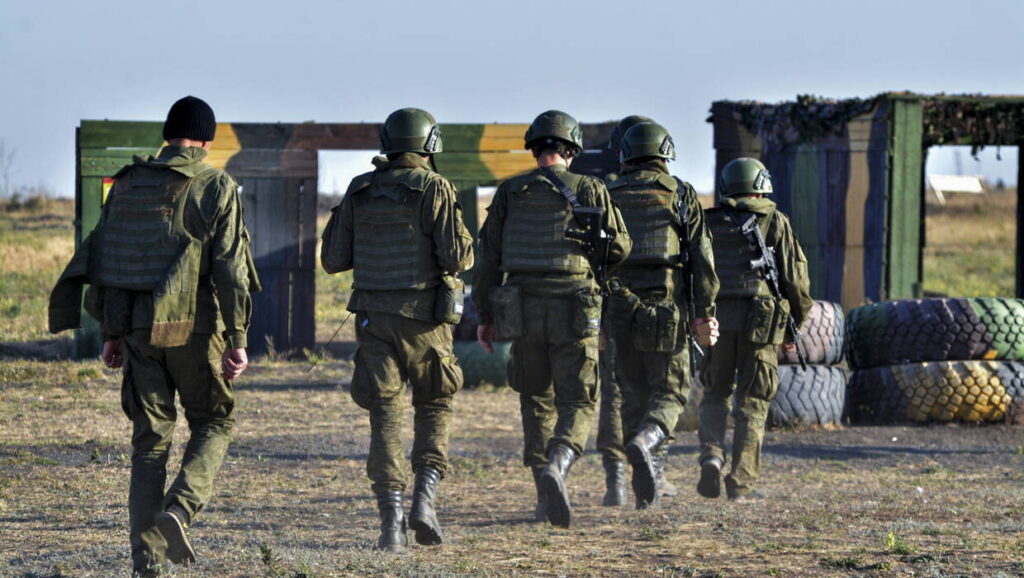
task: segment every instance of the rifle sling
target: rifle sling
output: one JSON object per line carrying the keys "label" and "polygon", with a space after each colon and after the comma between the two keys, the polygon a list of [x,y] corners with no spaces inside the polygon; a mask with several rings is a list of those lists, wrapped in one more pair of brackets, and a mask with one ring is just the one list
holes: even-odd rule
{"label": "rifle sling", "polygon": [[539,167],[541,173],[554,185],[570,204],[574,208],[580,208],[581,206],[574,191],[573,191],[560,179],[556,176],[554,172],[547,167]]}

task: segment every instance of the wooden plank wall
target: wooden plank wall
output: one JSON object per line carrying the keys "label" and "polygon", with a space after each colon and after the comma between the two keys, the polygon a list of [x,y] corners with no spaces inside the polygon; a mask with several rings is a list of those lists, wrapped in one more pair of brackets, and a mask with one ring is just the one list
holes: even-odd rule
{"label": "wooden plank wall", "polygon": [[887,299],[897,299],[921,297],[922,270],[921,231],[923,225],[922,200],[923,145],[922,140],[922,104],[916,101],[898,100],[892,103],[889,151],[890,171],[888,210],[887,269]]}

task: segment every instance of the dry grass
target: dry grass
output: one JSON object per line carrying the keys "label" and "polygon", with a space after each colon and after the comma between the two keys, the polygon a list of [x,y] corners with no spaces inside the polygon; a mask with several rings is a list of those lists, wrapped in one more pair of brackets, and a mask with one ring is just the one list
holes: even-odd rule
{"label": "dry grass", "polygon": [[[364,470],[368,426],[366,414],[352,403],[344,389],[352,370],[349,362],[328,362],[309,375],[304,364],[260,364],[238,383],[238,438],[219,479],[217,496],[191,530],[202,560],[196,568],[172,572],[177,576],[662,575],[666,576],[839,575],[855,570],[870,575],[1013,575],[1024,571],[1024,493],[1024,440],[1019,429],[1008,427],[858,427],[832,431],[770,432],[766,441],[763,490],[768,500],[750,506],[703,500],[693,493],[697,444],[693,433],[681,433],[672,451],[671,477],[683,492],[650,512],[600,507],[604,479],[599,456],[590,451],[572,470],[570,486],[576,509],[574,527],[566,531],[530,521],[534,489],[528,471],[520,465],[521,438],[514,394],[507,390],[460,392],[452,439],[452,472],[443,483],[440,507],[448,541],[440,548],[413,547],[407,556],[390,557],[372,551],[377,521]],[[129,422],[120,414],[118,376],[91,363],[4,362],[0,367],[0,520],[5,538],[0,543],[0,576],[106,576],[129,569],[125,504],[128,474]],[[185,423],[179,423],[177,449],[184,440]]]}

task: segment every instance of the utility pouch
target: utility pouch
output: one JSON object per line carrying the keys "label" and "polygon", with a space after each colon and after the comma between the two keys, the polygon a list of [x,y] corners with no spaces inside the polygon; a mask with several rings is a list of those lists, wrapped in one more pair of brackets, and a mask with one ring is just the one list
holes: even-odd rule
{"label": "utility pouch", "polygon": [[455,275],[442,275],[441,282],[436,291],[434,313],[435,320],[440,323],[458,324],[461,320],[464,308],[465,284],[463,280]]}
{"label": "utility pouch", "polygon": [[774,345],[781,344],[785,335],[786,322],[788,315],[788,302],[778,300],[771,296],[755,296],[752,300],[746,322],[746,331],[747,338],[751,343],[765,345],[769,344]]}
{"label": "utility pouch", "polygon": [[488,297],[491,307],[497,337],[504,340],[517,338],[523,335],[524,331],[523,320],[523,309],[520,288],[515,286],[503,286],[492,289]]}
{"label": "utility pouch", "polygon": [[602,301],[601,296],[598,292],[587,289],[579,290],[575,295],[575,304],[574,327],[575,334],[579,337],[591,337],[596,336],[600,333],[601,317],[601,309]]}
{"label": "utility pouch", "polygon": [[645,352],[670,352],[675,350],[678,340],[680,317],[680,311],[677,305],[671,301],[660,301],[662,302],[645,303],[638,307],[634,316],[633,331],[634,348],[638,351]]}

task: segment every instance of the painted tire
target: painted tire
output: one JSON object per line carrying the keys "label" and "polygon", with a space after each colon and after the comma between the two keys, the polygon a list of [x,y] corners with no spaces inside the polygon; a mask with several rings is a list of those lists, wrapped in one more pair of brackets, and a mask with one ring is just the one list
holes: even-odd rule
{"label": "painted tire", "polygon": [[868,305],[854,309],[847,315],[847,358],[853,368],[865,368],[916,362],[958,360],[994,360],[1017,361],[1024,360],[1024,300],[1000,298],[938,298],[894,301]]}
{"label": "painted tire", "polygon": [[1024,423],[1024,363],[995,361],[944,361],[906,364],[856,370],[851,380],[849,408],[851,420],[857,422],[943,421]]}
{"label": "painted tire", "polygon": [[773,426],[837,425],[843,418],[847,386],[846,374],[842,368],[823,365],[809,365],[805,372],[798,366],[780,365],[779,370],[779,389],[769,408],[767,424]]}
{"label": "painted tire", "polygon": [[[815,301],[811,309],[807,320],[804,325],[800,342],[801,349],[807,357],[807,364],[816,364],[833,365],[842,361],[844,348],[845,320],[842,307],[836,303],[825,301]],[[779,364],[800,364],[796,353],[787,353],[780,347],[779,352]]]}
{"label": "painted tire", "polygon": [[465,387],[476,387],[483,383],[487,383],[496,386],[503,386],[508,384],[506,368],[510,355],[511,342],[494,342],[494,354],[487,354],[476,341],[454,341],[453,348],[463,373]]}

